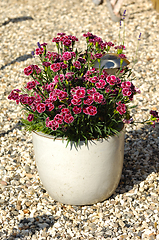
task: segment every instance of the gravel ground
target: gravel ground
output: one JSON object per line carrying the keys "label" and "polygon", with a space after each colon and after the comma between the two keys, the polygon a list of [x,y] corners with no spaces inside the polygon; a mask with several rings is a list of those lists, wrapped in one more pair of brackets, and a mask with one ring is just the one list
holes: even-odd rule
{"label": "gravel ground", "polygon": [[[19,239],[48,239],[86,239],[90,240],[97,239],[112,239],[116,240],[141,239],[159,239],[159,163],[158,159],[159,153],[159,125],[155,128],[138,125],[127,129],[125,140],[125,151],[123,173],[118,187],[113,195],[102,203],[98,203],[91,206],[72,206],[62,204],[51,199],[41,184],[35,165],[31,134],[21,129],[20,120],[22,113],[19,106],[6,98],[13,88],[21,88],[27,80],[22,70],[32,62],[30,52],[35,49],[37,42],[46,42],[51,43],[52,38],[59,32],[76,35],[80,40],[79,45],[81,49],[85,41],[80,37],[88,31],[92,32],[106,40],[118,42],[119,32],[119,23],[112,23],[105,1],[101,6],[96,6],[89,0],[1,0],[0,7],[0,151],[0,239],[6,240]],[[157,14],[153,8],[150,0],[125,0],[121,11],[127,10],[127,15],[125,21],[125,39],[126,51],[128,58],[131,62],[137,55],[138,61],[133,71],[137,78],[134,83],[141,90],[141,94],[135,97],[134,103],[138,105],[137,109],[132,111],[138,121],[147,118],[150,109],[159,110],[158,104],[159,98],[157,89],[159,85],[159,21]],[[141,31],[142,35],[137,54],[138,35]]]}

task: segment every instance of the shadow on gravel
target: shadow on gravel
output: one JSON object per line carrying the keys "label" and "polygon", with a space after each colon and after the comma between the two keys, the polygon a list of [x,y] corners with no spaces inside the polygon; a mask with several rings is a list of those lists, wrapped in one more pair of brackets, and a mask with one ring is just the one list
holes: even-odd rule
{"label": "shadow on gravel", "polygon": [[[150,8],[144,10],[143,8],[141,11],[134,11],[133,14],[138,14],[149,11],[150,11],[154,10],[150,7]],[[131,13],[130,15],[132,15]]]}
{"label": "shadow on gravel", "polygon": [[[145,126],[139,130],[133,131],[126,134],[125,139],[125,144],[124,161],[122,175],[120,182],[116,190],[116,192],[110,197],[113,198],[118,194],[122,194],[131,190],[134,186],[139,184],[143,181],[153,172],[159,172],[159,164],[158,160],[159,152],[159,123],[158,125],[157,123],[155,128],[153,128],[149,126]],[[145,196],[149,196],[149,194],[145,189]]]}
{"label": "shadow on gravel", "polygon": [[12,128],[5,132],[0,133],[0,137],[6,136],[4,135],[6,134],[10,134],[8,133],[13,132],[14,129],[19,129],[20,131],[23,125],[23,123],[19,120],[17,124]]}
{"label": "shadow on gravel", "polygon": [[0,25],[3,26],[4,26],[10,23],[10,22],[15,23],[24,21],[29,20],[35,20],[30,16],[20,16],[22,17],[11,18],[7,18],[9,19],[5,21]]}
{"label": "shadow on gravel", "polygon": [[16,63],[14,62],[19,62],[26,61],[28,59],[34,57],[30,54],[25,54],[23,55],[8,63],[1,67],[0,70],[6,69],[4,68],[10,65]]}
{"label": "shadow on gravel", "polygon": [[[58,219],[59,217],[43,214],[45,215],[39,215],[35,217],[31,218],[27,218],[21,219],[17,227],[17,228],[14,229],[8,238],[4,238],[7,240],[22,239],[27,239],[27,235],[28,236],[32,237],[38,231],[43,230],[43,235],[44,239],[45,239],[48,229],[53,226]],[[1,232],[0,231],[0,235],[1,237],[1,233],[3,234],[3,232]]]}

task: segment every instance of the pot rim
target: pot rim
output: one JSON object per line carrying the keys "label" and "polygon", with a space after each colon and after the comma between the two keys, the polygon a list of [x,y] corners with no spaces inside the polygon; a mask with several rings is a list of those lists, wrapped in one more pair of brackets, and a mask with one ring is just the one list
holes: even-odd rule
{"label": "pot rim", "polygon": [[[51,135],[38,131],[40,132],[33,130],[32,131],[32,132],[42,137],[45,137],[50,139],[57,140],[67,141],[67,138],[63,138],[65,139],[58,137],[59,138],[54,138],[56,137]],[[92,139],[88,140],[88,142],[97,141],[103,141],[104,139],[106,140],[110,138],[112,138],[118,136],[116,133],[115,135],[111,136],[109,136],[106,138]],[[122,126],[124,127],[120,130],[119,134],[122,134],[120,133],[125,132],[125,125]],[[79,142],[81,142],[81,143],[86,141],[83,140]],[[72,141],[73,144],[75,141]]]}

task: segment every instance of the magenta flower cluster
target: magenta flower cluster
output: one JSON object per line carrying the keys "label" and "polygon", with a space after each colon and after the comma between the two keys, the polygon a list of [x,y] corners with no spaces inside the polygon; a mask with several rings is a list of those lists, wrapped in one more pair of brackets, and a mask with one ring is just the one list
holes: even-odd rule
{"label": "magenta flower cluster", "polygon": [[86,136],[92,133],[94,137],[99,136],[96,131],[102,136],[106,136],[107,129],[117,128],[118,124],[122,122],[130,122],[131,118],[127,104],[133,100],[133,96],[140,91],[128,79],[129,72],[128,68],[121,68],[115,75],[108,74],[106,69],[94,69],[94,63],[97,59],[100,62],[101,57],[108,53],[111,50],[116,51],[121,59],[127,58],[122,52],[126,47],[122,45],[116,46],[111,42],[105,42],[99,37],[91,33],[87,33],[83,35],[86,39],[87,49],[82,53],[74,50],[74,46],[78,39],[74,36],[63,33],[59,33],[57,37],[53,38],[52,42],[56,43],[57,51],[47,51],[47,43],[42,44],[38,43],[38,48],[35,49],[35,55],[39,56],[41,63],[40,65],[30,65],[24,69],[24,74],[33,78],[28,82],[23,90],[15,89],[9,94],[8,99],[16,101],[17,104],[21,104],[25,107],[27,114],[27,121],[36,125],[41,121],[47,129],[53,132],[60,131],[62,136],[66,133],[70,135],[71,129],[75,129],[77,135]]}

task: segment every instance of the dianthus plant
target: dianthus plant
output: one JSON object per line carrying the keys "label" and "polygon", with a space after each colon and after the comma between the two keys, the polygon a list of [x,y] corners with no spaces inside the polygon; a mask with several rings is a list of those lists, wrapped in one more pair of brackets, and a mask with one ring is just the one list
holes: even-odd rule
{"label": "dianthus plant", "polygon": [[100,66],[101,57],[109,52],[115,52],[120,58],[122,62],[126,57],[123,53],[125,46],[116,46],[111,42],[104,42],[101,38],[89,33],[83,35],[86,39],[86,48],[82,53],[75,49],[75,44],[78,40],[75,36],[67,35],[64,33],[59,33],[52,41],[57,46],[57,52],[53,52],[47,51],[47,43],[39,44],[34,54],[39,56],[40,61],[39,65],[30,65],[24,69],[24,74],[32,78],[32,80],[28,82],[23,90],[14,89],[8,97],[11,100],[15,100],[17,104],[21,103],[26,113],[26,119],[22,120],[29,131],[36,130],[57,137],[65,138],[69,141],[74,141],[77,143],[81,140],[86,141],[92,139],[106,138],[111,135],[115,134],[121,130],[123,126],[123,122],[130,123],[131,121],[129,110],[129,103],[133,100],[133,96],[140,91],[135,88],[131,80],[131,70],[126,67],[120,69],[113,75],[108,74],[106,70],[101,68],[97,69],[93,67],[96,60],[98,61]]}

